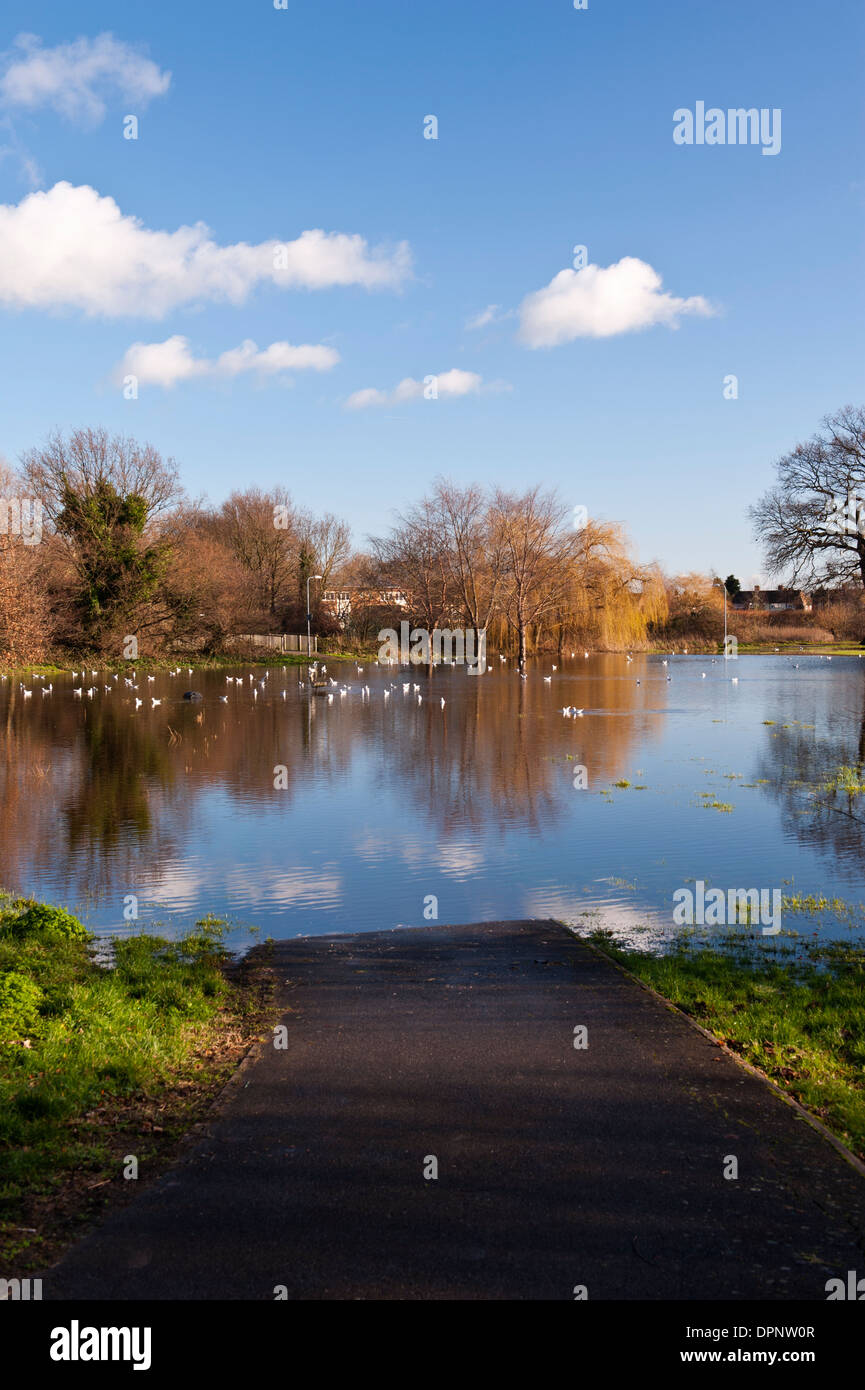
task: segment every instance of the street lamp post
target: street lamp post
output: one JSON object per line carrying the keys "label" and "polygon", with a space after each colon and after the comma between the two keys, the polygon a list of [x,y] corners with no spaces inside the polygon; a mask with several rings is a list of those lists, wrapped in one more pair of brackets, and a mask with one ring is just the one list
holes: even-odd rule
{"label": "street lamp post", "polygon": [[306,584],[307,592],[307,624],[308,646],[308,658],[311,658],[311,621],[310,598],[310,583],[312,579],[321,580],[322,575],[312,575],[307,578]]}

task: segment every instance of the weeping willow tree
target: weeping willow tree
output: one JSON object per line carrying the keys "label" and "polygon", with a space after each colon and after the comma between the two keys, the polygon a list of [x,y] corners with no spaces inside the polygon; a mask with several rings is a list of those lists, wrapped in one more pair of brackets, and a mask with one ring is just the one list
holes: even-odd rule
{"label": "weeping willow tree", "polygon": [[470,621],[472,626],[485,628],[490,650],[513,651],[521,662],[529,654],[583,644],[614,649],[643,646],[668,618],[667,589],[657,567],[640,567],[633,558],[625,531],[619,524],[588,520],[576,530],[569,510],[554,493],[536,486],[519,495],[496,490],[491,496],[476,486],[461,490],[440,481],[437,493],[403,516],[386,540],[375,540],[371,564],[378,567],[380,584],[398,577],[410,600],[412,618],[431,629],[442,619]]}
{"label": "weeping willow tree", "polygon": [[666,589],[660,573],[650,569],[623,586],[617,581],[612,584],[607,599],[601,609],[600,645],[607,647],[639,647],[646,644],[652,631],[666,623],[668,608]]}
{"label": "weeping willow tree", "polygon": [[652,629],[665,623],[668,611],[666,590],[662,575],[656,567],[638,567],[633,560],[624,529],[616,524],[589,521],[580,534],[580,546],[572,564],[566,604],[561,613],[555,636],[560,651],[569,644],[611,648],[638,647],[645,644]]}

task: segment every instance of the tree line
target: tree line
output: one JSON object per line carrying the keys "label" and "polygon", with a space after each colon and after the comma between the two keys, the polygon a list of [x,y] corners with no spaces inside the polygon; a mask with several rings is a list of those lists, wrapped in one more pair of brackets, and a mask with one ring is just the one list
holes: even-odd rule
{"label": "tree line", "polygon": [[[305,618],[306,576],[316,573],[328,579],[350,556],[350,527],[329,513],[319,517],[295,505],[284,488],[236,490],[217,507],[188,497],[182,485],[177,464],[148,445],[98,429],[80,429],[66,437],[56,432],[44,446],[26,452],[17,471],[0,465],[0,498],[6,503],[6,528],[0,515],[0,655],[4,660],[35,661],[50,651],[98,653],[119,658],[132,637],[142,655],[185,650],[211,655],[224,650],[238,632],[298,629]],[[9,498],[17,499],[18,511],[38,503],[43,530],[38,545],[10,524]]]}
{"label": "tree line", "polygon": [[[23,455],[17,470],[0,462],[0,661],[35,662],[50,654],[100,654],[118,659],[133,649],[145,656],[183,652],[217,655],[231,649],[239,633],[304,630],[309,579],[316,632],[351,647],[368,646],[403,618],[429,631],[454,626],[486,632],[490,649],[511,649],[521,662],[534,650],[636,647],[654,641],[714,640],[722,599],[722,583],[712,575],[666,576],[657,565],[639,565],[621,525],[591,518],[540,484],[514,491],[441,479],[362,550],[353,549],[350,525],[331,513],[317,515],[295,504],[286,488],[246,487],[217,504],[187,496],[175,460],[129,438],[95,428],[55,434]],[[756,530],[772,568],[795,582],[865,586],[865,411],[848,406],[825,420],[821,432],[777,461],[778,482],[751,511]],[[350,610],[340,615],[324,595],[333,590],[350,594]]]}

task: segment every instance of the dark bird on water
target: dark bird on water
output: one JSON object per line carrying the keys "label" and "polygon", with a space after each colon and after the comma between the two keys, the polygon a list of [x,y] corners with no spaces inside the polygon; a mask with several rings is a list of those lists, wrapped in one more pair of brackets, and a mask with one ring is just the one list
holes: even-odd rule
{"label": "dark bird on water", "polygon": [[197,691],[192,690],[184,692],[183,697],[184,701],[200,701],[203,699],[203,695]]}

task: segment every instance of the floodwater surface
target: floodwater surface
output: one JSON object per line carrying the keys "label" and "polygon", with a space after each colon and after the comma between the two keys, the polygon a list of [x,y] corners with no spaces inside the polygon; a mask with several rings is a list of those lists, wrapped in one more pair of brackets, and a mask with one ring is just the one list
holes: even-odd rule
{"label": "floodwater surface", "polygon": [[[248,943],[252,927],[276,938],[443,922],[556,916],[585,930],[603,924],[626,937],[647,921],[661,934],[673,931],[673,894],[682,887],[780,889],[786,898],[833,897],[855,905],[865,900],[865,796],[826,789],[844,765],[855,768],[865,757],[865,661],[854,657],[776,656],[582,656],[532,662],[526,679],[496,657],[483,677],[462,667],[406,668],[331,662],[331,698],[303,686],[304,668],[246,667],[137,677],[137,693],[106,671],[83,682],[96,693],[74,696],[72,675],[23,682],[10,676],[0,684],[0,886],[68,907],[99,933],[183,929],[208,912],[229,920],[234,944]],[[792,907],[784,928],[843,936],[851,922],[834,914],[806,915]],[[181,698],[191,686],[204,694],[199,704]]]}

